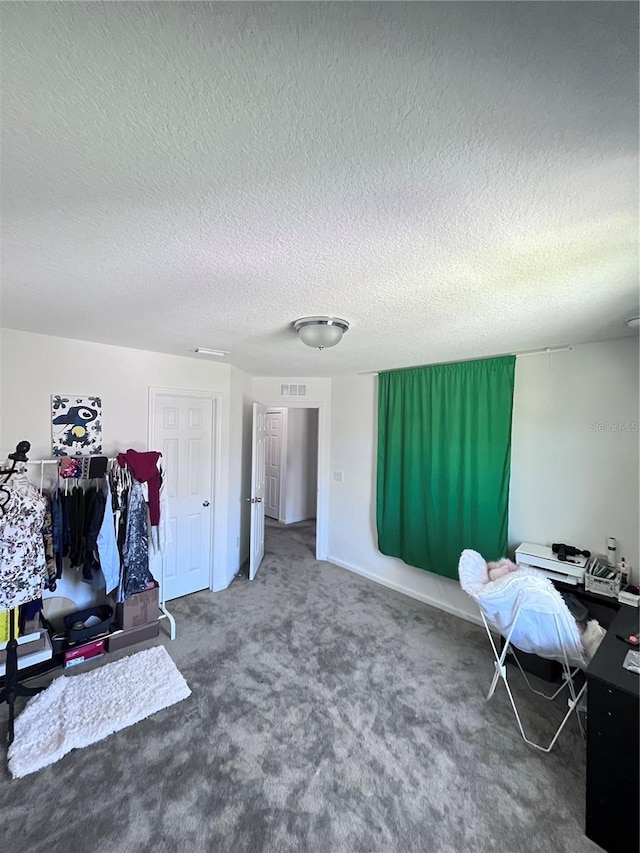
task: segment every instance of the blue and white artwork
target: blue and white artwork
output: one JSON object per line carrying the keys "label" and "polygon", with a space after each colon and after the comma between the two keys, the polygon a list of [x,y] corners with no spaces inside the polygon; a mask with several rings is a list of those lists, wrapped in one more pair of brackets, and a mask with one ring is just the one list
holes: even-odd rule
{"label": "blue and white artwork", "polygon": [[52,453],[54,457],[94,455],[102,454],[102,399],[96,396],[52,395]]}

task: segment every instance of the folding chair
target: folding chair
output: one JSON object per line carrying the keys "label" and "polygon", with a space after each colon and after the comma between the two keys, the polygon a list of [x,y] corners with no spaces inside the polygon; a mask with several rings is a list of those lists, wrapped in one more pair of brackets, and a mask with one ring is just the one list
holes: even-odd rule
{"label": "folding chair", "polygon": [[[516,718],[521,735],[527,744],[546,753],[550,752],[573,712],[575,712],[582,737],[585,733],[579,713],[579,705],[587,686],[585,682],[576,693],[575,677],[578,672],[585,669],[588,663],[577,623],[560,594],[547,578],[528,568],[522,568],[489,582],[486,563],[480,554],[466,549],[459,559],[459,575],[461,586],[477,603],[494,655],[494,672],[486,700],[492,697],[499,681],[503,681]],[[568,710],[548,746],[543,746],[531,740],[525,732],[507,676],[506,657],[510,652],[529,688],[538,695],[553,701],[566,687],[568,691]],[[557,661],[561,664],[563,683],[551,696],[535,689],[522,668],[517,655],[518,650]],[[505,641],[503,649],[498,651],[491,629],[501,634]]]}

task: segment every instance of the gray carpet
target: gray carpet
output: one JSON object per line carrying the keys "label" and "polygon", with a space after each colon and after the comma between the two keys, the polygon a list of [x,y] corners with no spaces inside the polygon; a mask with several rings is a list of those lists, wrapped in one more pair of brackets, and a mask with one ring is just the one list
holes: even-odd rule
{"label": "gray carpet", "polygon": [[[254,583],[239,577],[223,594],[200,593],[172,603],[178,623],[178,640],[164,642],[194,693],[189,699],[23,780],[11,781],[4,765],[0,794],[0,849],[17,853],[143,853],[223,853],[305,851],[324,853],[486,852],[600,851],[583,836],[585,752],[573,720],[552,755],[537,754],[521,741],[502,688],[488,704],[484,698],[493,667],[485,634],[477,627],[314,559],[313,523],[291,526],[268,525],[266,558]],[[544,737],[562,713],[562,703],[555,706],[518,689],[534,731]]]}

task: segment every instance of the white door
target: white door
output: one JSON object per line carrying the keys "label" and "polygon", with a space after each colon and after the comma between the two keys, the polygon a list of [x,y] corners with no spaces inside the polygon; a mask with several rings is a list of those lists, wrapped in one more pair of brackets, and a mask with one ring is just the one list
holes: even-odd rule
{"label": "white door", "polygon": [[201,590],[210,588],[213,514],[212,510],[213,456],[213,418],[214,400],[208,397],[190,396],[159,392],[154,395],[153,408],[152,443],[154,449],[161,452],[165,459],[172,543],[162,558],[164,570],[164,599],[169,600]]}
{"label": "white door", "polygon": [[265,474],[266,478],[265,491],[265,515],[276,520],[280,519],[281,480],[282,466],[284,409],[268,409],[266,416],[266,423]]}
{"label": "white door", "polygon": [[253,407],[252,456],[251,495],[248,499],[251,503],[249,580],[254,579],[264,555],[264,539],[265,517],[264,507],[265,487],[265,460],[266,428],[266,406],[254,402]]}

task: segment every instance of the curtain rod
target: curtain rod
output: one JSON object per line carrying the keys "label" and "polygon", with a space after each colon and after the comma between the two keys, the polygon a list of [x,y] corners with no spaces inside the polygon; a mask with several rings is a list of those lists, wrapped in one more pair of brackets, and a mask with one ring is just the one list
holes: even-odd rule
{"label": "curtain rod", "polygon": [[376,370],[363,372],[357,375],[378,375],[382,372],[391,372],[398,370],[414,369],[415,367],[432,366],[439,366],[449,364],[461,363],[482,360],[486,358],[496,358],[505,357],[509,355],[520,357],[545,354],[551,355],[553,353],[560,352],[571,351],[573,347],[569,345],[552,347],[540,349],[517,352],[505,353],[495,355],[478,357],[453,361],[439,362],[432,363],[425,365],[415,365],[402,368],[393,368],[386,370]]}
{"label": "curtain rod", "polygon": [[530,355],[553,354],[551,353],[570,351],[572,350],[572,346],[566,345],[568,346],[562,346],[547,348],[536,350],[525,351],[512,353],[515,357],[521,357]]}

